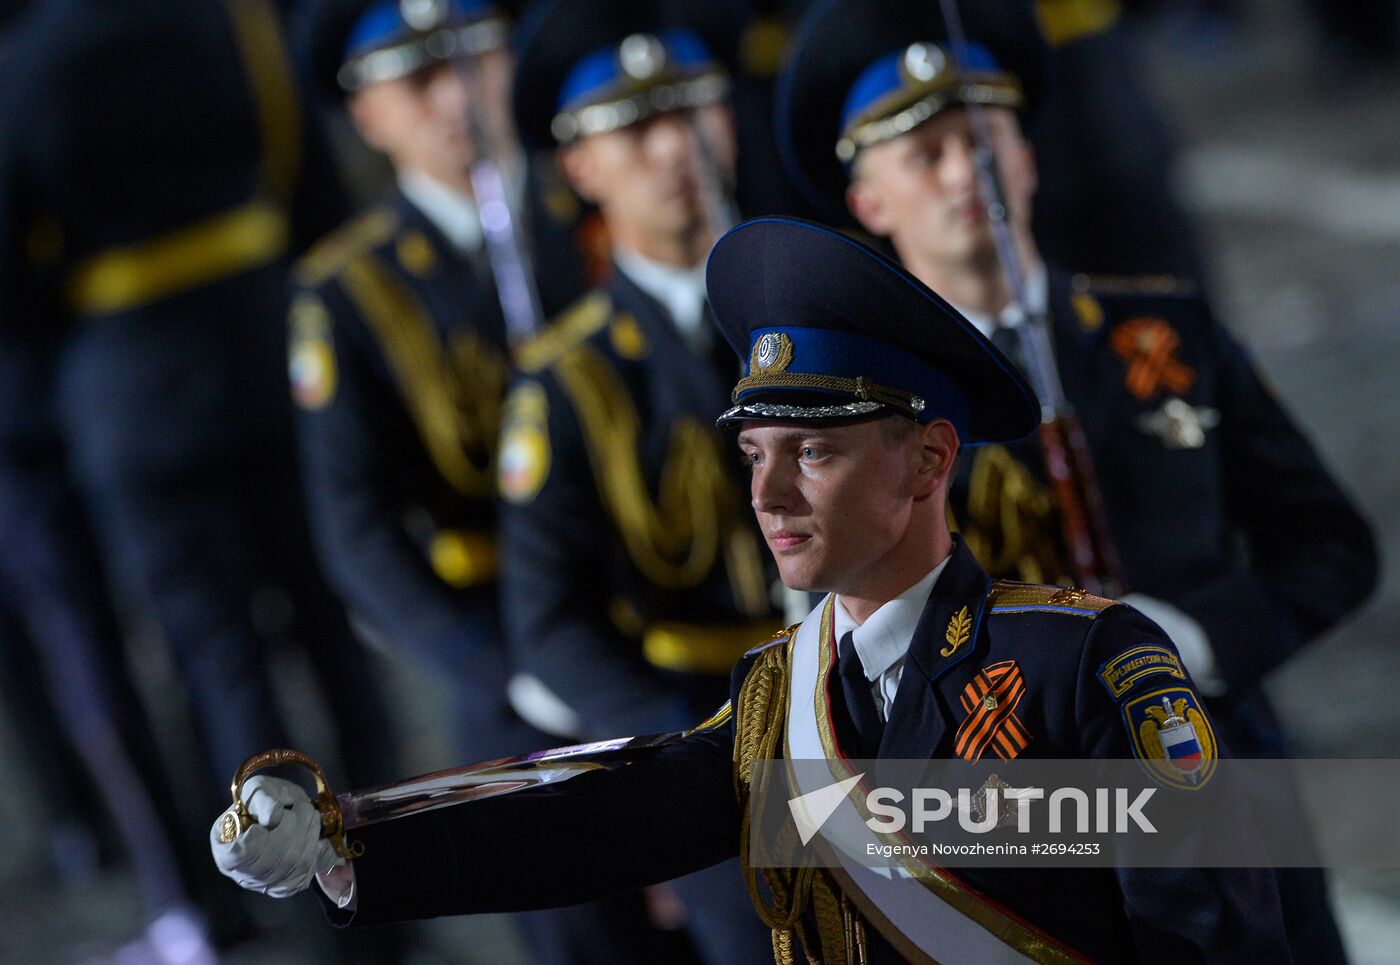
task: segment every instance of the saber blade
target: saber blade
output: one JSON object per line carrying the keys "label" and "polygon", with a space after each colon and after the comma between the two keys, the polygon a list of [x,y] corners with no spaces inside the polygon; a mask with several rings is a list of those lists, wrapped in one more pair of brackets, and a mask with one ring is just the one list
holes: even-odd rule
{"label": "saber blade", "polygon": [[277,766],[294,765],[308,769],[316,779],[317,794],[312,802],[322,814],[322,837],[329,838],[340,855],[352,859],[356,852],[344,842],[343,832],[419,813],[566,781],[582,774],[624,766],[678,741],[694,730],[655,735],[623,738],[566,746],[439,771],[363,791],[332,794],[320,765],[307,755],[296,750],[274,749],[252,756],[237,770],[231,785],[233,804],[221,820],[219,837],[222,844],[229,844],[254,823],[242,797],[244,783],[255,773]]}

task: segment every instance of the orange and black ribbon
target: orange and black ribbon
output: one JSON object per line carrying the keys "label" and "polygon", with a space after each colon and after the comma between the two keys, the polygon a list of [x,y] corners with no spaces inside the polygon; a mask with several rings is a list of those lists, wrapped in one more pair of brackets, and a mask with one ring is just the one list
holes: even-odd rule
{"label": "orange and black ribbon", "polygon": [[1025,692],[1025,684],[1019,667],[1013,659],[985,666],[964,689],[960,701],[968,716],[957,730],[954,753],[959,757],[972,762],[978,761],[988,747],[1002,760],[1014,760],[1031,741],[1031,736],[1014,712]]}
{"label": "orange and black ribbon", "polygon": [[1180,344],[1180,336],[1164,321],[1158,318],[1146,317],[1131,320],[1120,325],[1112,332],[1111,347],[1127,366],[1125,384],[1133,396],[1145,401],[1163,387],[1179,395],[1185,393],[1194,382],[1195,372],[1177,358],[1176,351]]}

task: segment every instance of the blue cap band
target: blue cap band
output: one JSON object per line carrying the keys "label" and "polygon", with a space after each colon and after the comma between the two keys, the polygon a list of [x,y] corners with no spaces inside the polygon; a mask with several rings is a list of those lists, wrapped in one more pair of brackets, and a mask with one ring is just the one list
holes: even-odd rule
{"label": "blue cap band", "polygon": [[[792,401],[793,394],[813,396],[813,405],[819,405],[817,397],[848,402],[858,397],[854,390],[823,384],[825,378],[854,381],[861,378],[877,389],[886,388],[918,397],[923,403],[912,416],[921,422],[946,418],[966,438],[971,407],[967,395],[952,379],[912,352],[883,340],[857,332],[805,327],[766,327],[750,331],[749,371],[735,392],[734,401],[741,404],[759,399]],[[791,354],[764,369],[759,343],[768,335],[785,336]]]}
{"label": "blue cap band", "polygon": [[[567,112],[606,96],[623,83],[636,80],[625,74],[619,56],[619,45],[610,45],[582,57],[569,72],[560,88],[557,107],[558,112]],[[674,29],[661,31],[654,34],[665,52],[665,65],[659,76],[674,76],[677,67],[684,73],[695,72],[714,64],[714,58],[699,35],[689,31]]]}
{"label": "blue cap band", "polygon": [[[899,91],[917,86],[919,82],[909,77],[901,68],[907,49],[907,46],[878,59],[859,74],[846,97],[841,117],[841,128],[846,131],[862,113],[879,101]],[[1002,72],[1003,68],[988,48],[974,41],[969,41],[960,48],[956,60],[949,58],[950,77],[955,77],[958,70],[977,72]],[[947,55],[947,47],[931,45],[941,50]]]}
{"label": "blue cap band", "polygon": [[[415,32],[403,18],[398,0],[386,0],[370,8],[359,18],[349,33],[344,52],[344,58],[348,60],[387,45]],[[493,8],[493,4],[484,0],[447,0],[447,16],[443,22],[459,22],[477,17]]]}

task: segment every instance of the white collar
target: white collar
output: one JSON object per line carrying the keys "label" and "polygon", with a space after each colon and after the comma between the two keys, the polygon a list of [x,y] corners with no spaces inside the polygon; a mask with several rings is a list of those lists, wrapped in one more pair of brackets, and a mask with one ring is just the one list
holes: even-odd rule
{"label": "white collar", "polygon": [[[950,302],[963,315],[985,336],[990,338],[993,331],[998,328],[1012,328],[1023,322],[1023,313],[1014,303],[1007,305],[995,319],[988,313],[978,312]],[[1048,303],[1048,275],[1043,263],[1037,260],[1028,267],[1024,281],[1027,308],[1033,316],[1045,313]]]}
{"label": "white collar", "polygon": [[483,233],[476,205],[470,196],[439,181],[416,169],[404,169],[398,173],[397,182],[402,192],[462,255],[473,255],[481,249],[483,242]]}
{"label": "white collar", "polygon": [[631,250],[615,246],[612,257],[618,268],[630,280],[664,307],[692,350],[701,354],[708,351],[713,339],[713,333],[704,323],[704,309],[707,297],[705,283],[705,260],[688,269],[663,264],[645,257]]}
{"label": "white collar", "polygon": [[860,657],[867,679],[874,682],[905,656],[932,589],[951,558],[951,553],[923,578],[898,596],[884,604],[868,617],[863,624],[857,626],[837,597],[834,609],[834,632],[838,641],[848,632],[853,632],[853,644]]}

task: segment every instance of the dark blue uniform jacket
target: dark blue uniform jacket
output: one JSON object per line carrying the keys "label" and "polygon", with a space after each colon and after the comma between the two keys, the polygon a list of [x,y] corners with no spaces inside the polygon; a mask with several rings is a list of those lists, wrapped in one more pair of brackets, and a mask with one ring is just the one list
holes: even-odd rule
{"label": "dark blue uniform jacket", "polygon": [[[366,848],[356,863],[357,910],[334,915],[357,925],[381,921],[565,904],[662,880],[733,856],[738,852],[741,813],[735,796],[733,719],[723,727],[698,732],[620,769],[584,775],[562,784],[408,817],[350,834]],[[1024,755],[1052,759],[1134,756],[1123,706],[1168,684],[1191,690],[1190,679],[1159,672],[1140,677],[1115,697],[1099,676],[1102,667],[1133,646],[1172,647],[1157,627],[1128,606],[1090,599],[1091,604],[1012,605],[1019,595],[1049,601],[1057,591],[992,582],[960,542],[931,594],[911,647],[880,750],[880,758],[950,758],[963,713],[957,697],[983,666],[1005,660],[1017,661],[1028,689],[1016,712],[1031,738]],[[1084,955],[1099,961],[1234,962],[1289,962],[1272,874],[1254,870],[980,870],[963,872],[967,883]],[[944,658],[944,629],[964,605],[977,627],[969,646]],[[735,667],[731,687],[734,700],[757,653]],[[872,954],[876,961],[895,960],[892,950],[876,937]]]}
{"label": "dark blue uniform jacket", "polygon": [[659,732],[683,728],[722,699],[728,670],[764,627],[777,629],[768,595],[767,558],[753,523],[730,444],[713,429],[714,413],[723,410],[735,363],[716,333],[711,358],[690,349],[664,308],[618,271],[608,285],[576,304],[520,355],[520,371],[507,402],[501,445],[503,606],[511,652],[522,668],[536,675],[582,717],[585,736]]}
{"label": "dark blue uniform jacket", "polygon": [[[504,323],[484,250],[470,257],[454,247],[424,213],[398,192],[325,239],[298,265],[289,321],[290,377],[298,412],[298,433],[318,551],[340,597],[385,640],[454,678],[472,693],[468,743],[484,756],[506,752],[500,738],[523,734],[505,709],[506,668],[498,618],[494,455],[510,360]],[[542,202],[531,204],[533,235],[547,234],[550,271],[540,274],[547,306],[568,303],[583,287],[579,257],[570,251],[568,226],[548,217]]]}

